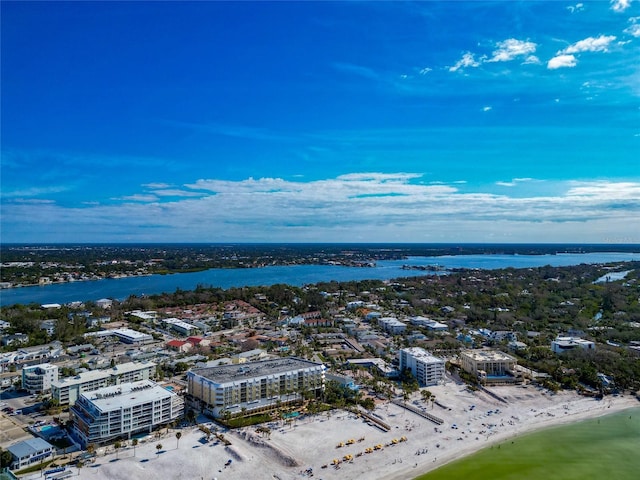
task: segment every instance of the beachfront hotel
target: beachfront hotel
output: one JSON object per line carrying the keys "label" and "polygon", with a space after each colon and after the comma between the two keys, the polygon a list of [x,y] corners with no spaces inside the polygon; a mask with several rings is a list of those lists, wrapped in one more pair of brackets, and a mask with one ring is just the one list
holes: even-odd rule
{"label": "beachfront hotel", "polygon": [[51,388],[52,399],[58,402],[58,405],[74,405],[80,394],[84,392],[88,392],[112,385],[135,382],[152,378],[155,374],[156,364],[152,362],[127,362],[129,363],[120,364],[105,370],[99,370],[84,372],[72,377],[65,378],[52,383]]}
{"label": "beachfront hotel", "polygon": [[203,412],[216,418],[221,418],[227,415],[233,416],[258,413],[273,410],[278,406],[299,402],[304,392],[309,395],[319,395],[324,389],[324,365],[295,357],[287,357],[269,360],[197,369],[187,372],[187,389],[189,397],[197,403]]}
{"label": "beachfront hotel", "polygon": [[420,387],[437,385],[444,377],[445,373],[445,361],[432,355],[422,348],[417,347],[413,347],[400,350],[399,355],[399,370],[409,369],[416,378]]}
{"label": "beachfront hotel", "polygon": [[460,353],[460,357],[462,369],[478,378],[481,383],[513,383],[518,375],[516,371],[517,360],[512,356],[497,350],[482,349],[480,350],[465,350]]}
{"label": "beachfront hotel", "polygon": [[134,382],[106,387],[90,392],[81,393],[74,406],[70,407],[70,416],[73,423],[72,433],[85,449],[88,444],[100,444],[124,437],[129,438],[136,433],[149,432],[160,426],[165,425],[182,417],[184,412],[184,403],[181,397],[150,380]]}

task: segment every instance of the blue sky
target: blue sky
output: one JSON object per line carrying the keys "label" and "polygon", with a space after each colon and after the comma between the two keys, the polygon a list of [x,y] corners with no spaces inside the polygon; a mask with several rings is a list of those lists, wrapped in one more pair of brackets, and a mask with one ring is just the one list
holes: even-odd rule
{"label": "blue sky", "polygon": [[479,2],[119,2],[2,2],[1,7],[1,242],[510,242],[640,243],[640,1],[617,0],[610,2]]}

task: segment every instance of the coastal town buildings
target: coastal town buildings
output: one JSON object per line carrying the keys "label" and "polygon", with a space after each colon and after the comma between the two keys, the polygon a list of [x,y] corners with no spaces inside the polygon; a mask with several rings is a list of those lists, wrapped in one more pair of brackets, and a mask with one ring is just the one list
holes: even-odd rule
{"label": "coastal town buildings", "polygon": [[269,360],[228,365],[192,370],[187,373],[187,390],[190,397],[203,412],[217,418],[229,415],[248,414],[272,410],[278,406],[299,401],[305,391],[309,395],[319,395],[324,388],[325,368],[322,364],[294,357],[286,357]]}
{"label": "coastal town buildings", "polygon": [[416,347],[401,349],[398,356],[400,372],[408,368],[416,378],[420,386],[429,386],[436,385],[441,382],[445,374],[445,361],[432,355],[422,348]]}
{"label": "coastal town buildings", "polygon": [[180,396],[150,380],[143,380],[135,382],[106,387],[90,392],[81,393],[76,402],[70,409],[73,436],[85,447],[89,444],[100,444],[123,437],[130,438],[134,433],[149,432],[158,427],[169,423],[181,417],[184,412],[184,402]]}
{"label": "coastal town buildings", "polygon": [[154,375],[157,364],[151,362],[131,362],[120,364],[108,369],[91,371],[81,373],[73,377],[66,378],[56,381],[51,384],[52,399],[57,401],[58,405],[74,405],[76,401],[81,393],[93,391],[111,385],[113,385],[151,379]]}

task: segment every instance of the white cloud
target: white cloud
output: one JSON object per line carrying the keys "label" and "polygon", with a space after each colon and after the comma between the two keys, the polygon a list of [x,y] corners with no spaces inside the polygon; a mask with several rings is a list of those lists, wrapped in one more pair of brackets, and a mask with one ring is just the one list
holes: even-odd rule
{"label": "white cloud", "polygon": [[141,185],[143,186],[143,187],[151,189],[161,189],[170,188],[171,186],[170,184],[164,183],[149,183]]}
{"label": "white cloud", "polygon": [[136,202],[143,202],[147,203],[152,202],[156,202],[160,199],[156,196],[151,194],[135,194],[133,195],[113,198],[113,200],[131,201]]}
{"label": "white cloud", "polygon": [[424,67],[419,71],[420,75],[425,75],[432,71],[432,69],[428,67]]}
{"label": "white cloud", "polygon": [[449,67],[449,72],[453,72],[457,71],[462,68],[474,67],[478,67],[482,62],[476,60],[473,53],[467,51],[458,62],[453,66]]}
{"label": "white cloud", "polygon": [[589,37],[579,41],[562,50],[559,54],[573,54],[583,52],[606,52],[610,43],[614,41],[617,37],[613,36],[608,36],[602,35],[598,37]]}
{"label": "white cloud", "polygon": [[492,110],[492,107],[490,106],[486,106],[482,108],[483,112],[487,112]]}
{"label": "white cloud", "polygon": [[499,186],[508,187],[514,187],[520,184],[534,181],[534,178],[524,177],[522,178],[514,178],[509,182],[501,181],[497,181],[495,184]]}
{"label": "white cloud", "polygon": [[561,54],[549,60],[547,64],[547,68],[549,69],[568,68],[577,66],[577,61],[574,55],[567,55]]}
{"label": "white cloud", "polygon": [[34,204],[9,202],[3,205],[3,229],[17,239],[16,227],[24,226],[24,218],[30,219],[30,235],[45,235],[53,241],[85,240],[99,234],[102,241],[209,241],[214,237],[221,241],[355,241],[358,234],[369,241],[390,241],[397,239],[424,241],[436,232],[445,241],[456,241],[462,234],[467,241],[487,241],[497,232],[507,231],[514,236],[514,241],[533,241],[537,231],[545,233],[534,241],[572,241],[597,242],[602,231],[628,237],[636,228],[634,221],[640,213],[640,182],[571,182],[554,184],[518,177],[498,185],[519,187],[512,194],[498,194],[465,186],[464,192],[450,184],[426,184],[414,182],[423,176],[416,173],[373,173],[351,174],[309,182],[291,181],[275,178],[247,179],[240,181],[202,179],[194,184],[217,193],[200,198],[184,198],[168,202],[144,203],[139,195],[128,196],[141,201],[75,208],[45,203]]}
{"label": "white cloud", "polygon": [[617,12],[621,12],[627,9],[631,4],[632,0],[610,0],[611,8],[613,11]]}
{"label": "white cloud", "polygon": [[575,5],[565,7],[572,13],[579,12],[584,10],[584,4],[582,3],[578,3]]}
{"label": "white cloud", "polygon": [[152,194],[162,197],[172,196],[181,197],[198,197],[203,195],[203,193],[188,191],[176,189],[163,189],[161,190],[154,190]]}
{"label": "white cloud", "polygon": [[537,44],[533,42],[518,40],[514,38],[511,38],[497,43],[497,49],[492,53],[492,57],[487,60],[487,62],[504,62],[513,60],[518,57],[523,56],[528,56],[536,52]]}
{"label": "white cloud", "polygon": [[541,63],[540,59],[536,56],[535,55],[531,55],[527,57],[523,63],[526,64],[539,64]]}
{"label": "white cloud", "polygon": [[637,38],[640,38],[640,23],[634,23],[623,31],[625,33]]}

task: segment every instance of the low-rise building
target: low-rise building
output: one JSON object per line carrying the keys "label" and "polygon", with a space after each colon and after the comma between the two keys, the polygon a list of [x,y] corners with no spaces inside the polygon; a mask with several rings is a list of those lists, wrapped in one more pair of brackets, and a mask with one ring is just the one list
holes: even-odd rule
{"label": "low-rise building", "polygon": [[382,317],[378,319],[378,325],[384,330],[394,335],[402,333],[406,331],[406,324],[400,321],[394,317]]}
{"label": "low-rise building", "polygon": [[74,406],[70,407],[70,416],[73,423],[72,434],[85,449],[88,444],[102,444],[120,438],[130,438],[133,434],[141,432],[150,432],[155,428],[169,423],[183,416],[184,410],[184,401],[174,392],[164,388],[149,379],[137,382],[128,383],[102,388],[94,391],[81,393]]}
{"label": "low-rise building", "polygon": [[149,334],[143,333],[132,329],[126,328],[121,328],[112,330],[113,335],[117,337],[123,342],[129,344],[134,344],[138,345],[153,342],[153,337]]}
{"label": "low-rise building", "polygon": [[58,366],[48,363],[44,363],[36,365],[23,367],[22,374],[22,388],[28,391],[32,394],[50,392],[52,383],[58,380]]}
{"label": "low-rise building", "polygon": [[434,331],[444,331],[448,330],[448,324],[441,323],[429,318],[421,316],[416,316],[409,319],[410,323],[417,326],[422,326]]}
{"label": "low-rise building", "polygon": [[400,350],[399,355],[399,369],[401,373],[405,368],[410,370],[417,380],[420,386],[427,386],[436,385],[443,380],[445,373],[445,361],[432,355],[424,349],[417,347],[413,347]]}
{"label": "low-rise building", "polygon": [[203,412],[217,418],[232,415],[256,413],[272,410],[278,406],[300,401],[302,394],[319,395],[324,388],[324,365],[295,357],[286,357],[269,360],[220,366],[211,368],[195,369],[187,372],[187,387],[189,396],[198,403]]}
{"label": "low-rise building", "polygon": [[18,470],[25,468],[31,465],[43,462],[53,458],[55,451],[55,447],[41,438],[36,437],[31,439],[19,442],[7,448],[13,458],[11,465],[11,469]]}
{"label": "low-rise building", "polygon": [[184,321],[177,318],[168,318],[160,320],[165,326],[166,328],[170,328],[182,336],[190,336],[194,334],[198,330],[196,326]]}
{"label": "low-rise building", "polygon": [[568,336],[559,336],[551,342],[551,348],[554,353],[561,353],[578,348],[586,350],[595,350],[595,343],[581,338]]}
{"label": "low-rise building", "polygon": [[105,370],[97,370],[85,372],[78,375],[53,382],[51,386],[52,399],[56,400],[59,405],[74,405],[80,394],[84,392],[90,392],[111,385],[147,380],[153,377],[155,373],[156,364],[152,362],[130,362],[128,363],[120,364]]}

